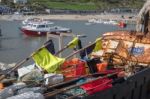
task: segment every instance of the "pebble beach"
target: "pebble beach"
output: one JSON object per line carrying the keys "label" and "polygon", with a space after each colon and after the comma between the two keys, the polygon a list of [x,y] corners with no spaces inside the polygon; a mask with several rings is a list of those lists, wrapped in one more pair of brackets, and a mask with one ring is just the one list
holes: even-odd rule
{"label": "pebble beach", "polygon": [[0,20],[23,20],[27,18],[31,18],[29,17],[33,18],[36,17],[36,18],[40,18],[54,20],[86,20],[84,21],[91,19],[97,19],[112,20],[123,20],[121,21],[125,20],[130,21],[135,21],[136,19],[135,14],[105,14],[89,15],[65,15],[61,14],[63,15],[0,15]]}

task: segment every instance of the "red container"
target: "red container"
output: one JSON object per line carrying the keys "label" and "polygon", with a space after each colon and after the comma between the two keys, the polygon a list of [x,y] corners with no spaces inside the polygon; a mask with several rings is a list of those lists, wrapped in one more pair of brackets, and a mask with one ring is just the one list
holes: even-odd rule
{"label": "red container", "polygon": [[76,77],[81,76],[86,74],[86,71],[85,62],[75,58],[75,59],[70,60],[65,62],[62,68],[63,74],[66,78],[71,77]]}
{"label": "red container", "polygon": [[106,71],[107,67],[107,63],[100,63],[96,65],[97,67],[97,69],[99,72]]}
{"label": "red container", "polygon": [[84,89],[85,91],[86,89],[87,94],[91,95],[97,92],[102,91],[103,91],[112,87],[112,83],[111,85],[112,80],[107,78],[102,78],[104,79],[100,79],[90,82],[91,83],[87,83],[81,86],[80,87]]}

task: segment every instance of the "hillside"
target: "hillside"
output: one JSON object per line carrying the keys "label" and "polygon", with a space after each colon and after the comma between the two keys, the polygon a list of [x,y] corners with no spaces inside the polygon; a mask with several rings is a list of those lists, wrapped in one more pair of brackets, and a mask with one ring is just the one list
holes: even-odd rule
{"label": "hillside", "polygon": [[139,8],[137,9],[141,8],[144,2],[143,0],[30,0],[28,4],[29,5],[35,7],[47,8],[58,9],[63,9],[78,10],[96,10],[103,9],[101,10],[108,9],[119,7],[124,7],[135,8]]}

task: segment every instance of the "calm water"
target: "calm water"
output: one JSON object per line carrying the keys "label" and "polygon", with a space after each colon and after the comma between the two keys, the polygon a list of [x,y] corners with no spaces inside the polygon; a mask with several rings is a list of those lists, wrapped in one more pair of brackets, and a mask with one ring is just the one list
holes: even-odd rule
{"label": "calm water", "polygon": [[[27,57],[35,50],[41,46],[45,42],[47,38],[45,37],[28,37],[24,35],[19,31],[18,27],[21,26],[21,22],[19,21],[0,21],[0,25],[2,30],[2,33],[3,37],[0,37],[0,62],[9,63],[17,62],[22,60]],[[72,29],[74,34],[84,34],[88,37],[84,38],[82,38],[83,43],[86,44],[91,41],[93,41],[98,37],[102,35],[104,33],[109,31],[120,30],[122,29],[116,26],[99,24],[89,25],[85,25],[85,21],[58,21],[54,20],[55,25],[58,25],[71,28]],[[124,29],[129,30],[134,29],[134,26],[130,25],[129,25]],[[71,39],[67,38],[64,41],[65,44]],[[58,46],[56,43],[56,50]]]}

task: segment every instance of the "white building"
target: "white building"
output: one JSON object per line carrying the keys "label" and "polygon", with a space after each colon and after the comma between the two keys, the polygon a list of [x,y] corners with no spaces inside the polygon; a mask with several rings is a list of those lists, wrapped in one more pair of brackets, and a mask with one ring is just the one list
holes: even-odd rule
{"label": "white building", "polygon": [[13,0],[14,3],[24,4],[27,3],[27,0]]}

